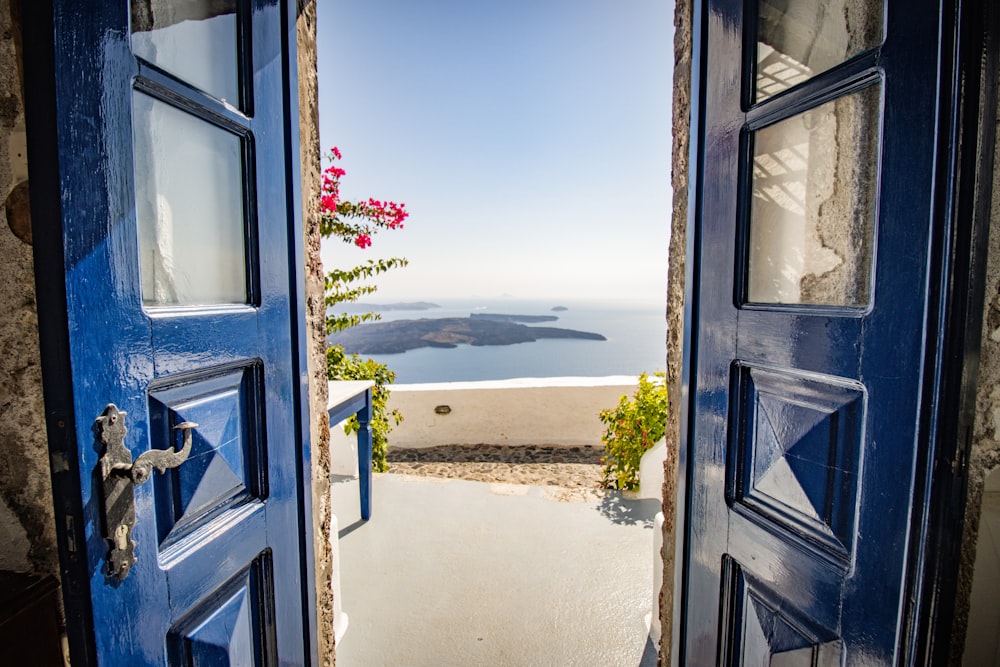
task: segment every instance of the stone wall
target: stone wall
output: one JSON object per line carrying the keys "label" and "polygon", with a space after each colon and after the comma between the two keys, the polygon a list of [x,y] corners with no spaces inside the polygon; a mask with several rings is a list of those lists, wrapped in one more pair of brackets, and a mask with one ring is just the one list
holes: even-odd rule
{"label": "stone wall", "polygon": [[58,565],[47,442],[45,430],[29,213],[27,191],[27,168],[21,63],[19,5],[11,0],[0,0],[0,175],[0,194],[4,199],[0,232],[0,569],[58,574]]}
{"label": "stone wall", "polygon": [[[965,643],[966,626],[969,621],[969,605],[972,587],[983,496],[984,483],[990,471],[1000,465],[1000,143],[994,149],[994,172],[992,196],[982,339],[976,401],[976,416],[968,465],[968,488],[956,615],[952,646],[953,664],[959,664]],[[998,121],[998,136],[1000,136],[1000,121]]]}
{"label": "stone wall", "polygon": [[683,365],[684,309],[688,212],[688,183],[692,29],[692,0],[676,0],[674,24],[673,114],[672,201],[673,206],[669,254],[667,308],[667,381],[670,403],[666,436],[668,453],[664,463],[663,510],[664,515],[662,556],[663,560],[663,585],[660,592],[660,617],[662,630],[659,660],[661,665],[671,665],[671,641],[673,620],[675,561],[675,526],[677,498],[678,450],[680,439],[681,384]]}
{"label": "stone wall", "polygon": [[326,409],[327,393],[325,350],[325,312],[318,212],[320,173],[320,160],[316,25],[316,0],[297,0],[298,17],[297,21],[301,167],[303,219],[305,239],[307,329],[309,333],[309,366],[310,432],[312,457],[313,521],[319,664],[325,667],[334,664],[333,569],[331,539],[338,539],[331,531],[329,431]]}

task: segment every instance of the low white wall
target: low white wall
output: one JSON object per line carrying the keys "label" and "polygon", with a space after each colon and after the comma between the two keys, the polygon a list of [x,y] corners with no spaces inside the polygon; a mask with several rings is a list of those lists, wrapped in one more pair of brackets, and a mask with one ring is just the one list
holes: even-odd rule
{"label": "low white wall", "polygon": [[[389,442],[396,447],[424,447],[449,444],[551,445],[567,446],[588,445],[599,446],[604,429],[597,414],[603,409],[615,407],[621,395],[634,393],[638,380],[626,375],[596,378],[547,378],[435,384],[401,385],[392,388],[390,404],[404,415],[404,421],[392,431]],[[443,405],[451,410],[446,414],[439,414]]]}
{"label": "low white wall", "polygon": [[[632,395],[638,386],[638,378],[630,376],[534,378],[491,381],[395,385],[391,387],[390,408],[399,409],[405,420],[392,431],[389,441],[392,447],[415,448],[454,444],[545,445],[561,446],[600,445],[604,427],[597,416],[601,410],[614,407],[623,394]],[[344,437],[342,426],[333,426],[331,441],[335,472],[351,475],[351,464],[356,471],[356,452],[353,438]],[[441,406],[447,406],[450,411],[440,415]]]}

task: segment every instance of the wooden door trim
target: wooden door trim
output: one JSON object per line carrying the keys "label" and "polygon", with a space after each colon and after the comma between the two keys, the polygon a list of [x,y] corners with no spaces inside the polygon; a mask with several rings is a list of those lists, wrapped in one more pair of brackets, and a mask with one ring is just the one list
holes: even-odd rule
{"label": "wooden door trim", "polygon": [[64,260],[58,130],[57,75],[55,71],[53,6],[49,1],[21,3],[24,52],[24,74],[29,180],[31,184],[31,212],[34,270],[46,428],[50,457],[61,587],[69,648],[75,665],[97,665],[86,543],[84,510],[80,488],[70,351]]}
{"label": "wooden door trim", "polygon": [[911,550],[905,625],[900,653],[909,664],[946,664],[960,657],[962,646],[954,646],[953,635],[964,527],[969,458],[976,415],[976,394],[983,323],[997,116],[997,76],[1000,71],[1000,11],[991,0],[968,0],[960,3],[943,3],[941,53],[946,54],[940,104],[938,198],[936,210],[938,289],[933,292],[936,320],[928,330],[937,338],[927,361],[936,372],[929,374],[925,388],[924,442],[920,450],[920,478],[910,539],[918,547]]}

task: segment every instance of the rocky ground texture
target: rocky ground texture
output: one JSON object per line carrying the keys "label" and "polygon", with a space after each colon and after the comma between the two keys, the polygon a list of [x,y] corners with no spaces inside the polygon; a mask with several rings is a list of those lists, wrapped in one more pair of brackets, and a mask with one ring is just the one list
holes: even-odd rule
{"label": "rocky ground texture", "polygon": [[480,444],[476,445],[449,445],[415,449],[405,448],[390,448],[388,453],[389,473],[472,480],[491,483],[522,484],[594,489],[601,489],[601,467],[602,447],[588,446],[563,447],[549,446],[513,446]]}

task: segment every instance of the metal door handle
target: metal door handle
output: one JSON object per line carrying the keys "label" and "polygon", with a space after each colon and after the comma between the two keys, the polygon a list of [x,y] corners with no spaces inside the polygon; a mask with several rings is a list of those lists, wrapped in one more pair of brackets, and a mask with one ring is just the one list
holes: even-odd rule
{"label": "metal door handle", "polygon": [[133,463],[131,452],[123,445],[127,429],[125,423],[126,413],[121,411],[113,404],[109,404],[96,421],[99,441],[105,446],[99,464],[102,481],[102,504],[104,523],[104,537],[109,542],[108,565],[108,576],[124,580],[135,561],[134,550],[135,544],[131,536],[136,520],[135,510],[134,487],[147,481],[152,475],[154,469],[162,473],[183,463],[189,456],[193,442],[192,430],[199,425],[188,421],[176,425],[174,429],[183,431],[183,444],[180,450],[150,450],[141,454]]}

